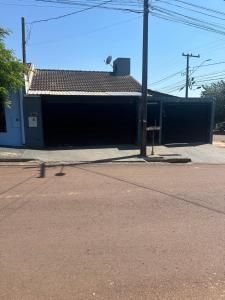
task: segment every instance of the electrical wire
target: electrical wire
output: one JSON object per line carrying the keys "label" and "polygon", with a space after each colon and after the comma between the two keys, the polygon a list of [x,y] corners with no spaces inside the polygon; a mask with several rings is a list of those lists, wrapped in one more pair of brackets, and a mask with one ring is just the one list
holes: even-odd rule
{"label": "electrical wire", "polygon": [[[219,61],[221,62],[209,63],[211,64],[197,65],[190,68],[190,74],[192,75],[193,73],[196,69],[197,68],[209,67],[218,65],[225,64],[225,61]],[[168,80],[176,76],[177,75],[182,74],[181,72],[185,70],[183,69],[184,70],[180,70],[180,71],[167,76],[167,77],[161,79],[152,83],[150,83],[150,85],[157,84]],[[172,83],[166,86],[159,88],[161,89],[165,89],[170,88],[176,86],[182,82],[184,81],[177,81],[179,82]],[[206,75],[203,76],[218,74],[217,73],[219,72],[214,72],[216,73],[209,73]],[[197,78],[202,76],[197,76],[199,77],[194,77]],[[225,70],[224,71],[225,73]],[[219,73],[220,75],[220,72]]]}
{"label": "electrical wire", "polygon": [[151,12],[151,15],[160,19],[162,19],[176,23],[185,24],[183,25],[188,25],[188,26],[200,29],[211,32],[216,33],[221,35],[225,35],[225,32],[217,30],[216,30],[213,28],[207,27],[197,24],[194,23],[187,20],[187,21],[175,18],[161,14],[157,13]]}
{"label": "electrical wire", "polygon": [[[110,5],[107,6],[105,5],[98,8],[113,10],[129,12],[138,13],[142,13],[142,9],[140,10],[134,9],[131,7],[135,5],[131,3],[128,5],[128,3],[123,1],[124,2],[118,2],[117,4],[116,0],[111,0]],[[34,0],[40,2],[48,3],[48,2],[56,4],[63,4],[74,5],[84,7],[89,7],[94,4],[98,3],[100,2],[92,0],[86,1],[72,1],[66,0],[68,1],[58,0]],[[127,7],[129,8],[124,7],[125,6],[129,6]]]}
{"label": "electrical wire", "polygon": [[59,8],[66,9],[64,8],[68,9],[68,7],[67,6],[63,6],[59,7],[59,6],[48,5],[44,5],[30,4],[13,3],[8,3],[0,2],[0,5],[9,6],[27,7],[31,7],[46,8],[54,8],[61,9]]}
{"label": "electrical wire", "polygon": [[187,7],[181,5],[175,4],[172,3],[164,0],[154,0],[158,2],[167,4],[171,6],[180,8],[184,10],[192,11],[192,12],[200,14],[213,18],[220,20],[225,21],[225,18],[220,17],[216,15],[214,15],[201,11]]}
{"label": "electrical wire", "polygon": [[153,14],[154,12],[155,11],[165,17],[168,17],[176,21],[182,21],[187,23],[190,25],[203,29],[210,31],[216,32],[221,34],[225,35],[225,27],[220,25],[220,24],[213,22],[206,21],[186,15],[167,9],[162,8],[157,6],[154,6],[152,9]]}
{"label": "electrical wire", "polygon": [[170,79],[180,74],[181,74],[182,70],[183,71],[185,70],[183,69],[179,71],[166,77],[154,82],[150,83],[151,87],[152,85],[156,85],[162,82]]}
{"label": "electrical wire", "polygon": [[[103,30],[126,23],[139,19],[140,19],[140,16],[137,17],[128,19],[123,21],[117,22],[114,23],[109,25],[103,26],[87,32],[83,33],[82,34],[81,36],[89,35]],[[56,40],[52,41],[42,42],[37,42],[29,44],[29,46],[37,45],[50,44],[60,43],[61,41],[69,39],[73,39],[77,37],[78,36],[72,36],[72,35],[70,36]]]}
{"label": "electrical wire", "polygon": [[85,8],[84,9],[69,13],[58,16],[45,19],[36,20],[31,22],[30,24],[34,24],[42,22],[47,22],[49,21],[61,19],[69,16],[81,13],[92,9],[97,8],[101,6],[110,2],[112,1],[110,0],[108,1],[106,1],[99,4],[95,5]]}
{"label": "electrical wire", "polygon": [[[26,23],[26,26],[30,26],[28,29],[26,44],[28,44],[29,40],[30,40],[33,27],[33,25],[38,23],[51,21],[60,19],[71,16],[77,14],[96,8],[101,8],[110,9],[110,7],[104,6],[107,4],[111,4],[111,3],[116,0],[110,0],[103,2],[99,3],[98,1],[90,0],[89,0],[88,5],[83,3],[72,1],[73,4],[80,6],[85,6],[85,8],[77,11],[61,15],[54,17],[43,19],[35,20],[31,22]],[[47,3],[47,2],[61,4],[61,3],[66,4],[71,1],[60,0],[62,1],[48,0],[35,0],[35,1]],[[134,10],[125,8],[112,8],[113,9],[126,11],[140,13],[141,11]],[[90,2],[95,4],[90,6]],[[135,2],[130,1],[133,3]]]}
{"label": "electrical wire", "polygon": [[172,0],[170,1],[174,1],[185,4],[185,5],[194,7],[207,11],[211,12],[216,14],[225,16],[225,13],[222,12],[217,10],[206,7],[199,5],[189,2],[188,2],[181,0]]}

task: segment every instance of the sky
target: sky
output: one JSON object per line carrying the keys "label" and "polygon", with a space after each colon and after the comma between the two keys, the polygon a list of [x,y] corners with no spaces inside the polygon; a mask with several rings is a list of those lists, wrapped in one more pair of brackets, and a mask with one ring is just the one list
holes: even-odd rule
{"label": "sky", "polygon": [[[142,14],[123,11],[115,11],[96,8],[84,12],[56,20],[33,24],[27,45],[27,61],[32,63],[38,68],[84,70],[111,71],[111,66],[105,64],[104,60],[110,55],[115,59],[119,57],[131,57],[131,74],[141,83],[142,65]],[[185,75],[186,59],[181,53],[193,53],[201,58],[190,58],[190,69],[195,71],[192,75],[196,83],[189,93],[192,98],[200,95],[202,88],[196,89],[204,84],[209,84],[219,78],[216,73],[221,74],[221,78],[225,77],[225,38],[225,0],[185,0],[187,2],[224,12],[224,16],[216,14],[219,18],[213,19],[204,15],[197,14],[193,11],[182,11],[192,17],[200,16],[202,20],[214,22],[224,27],[224,35],[161,19],[149,14],[149,43],[148,86],[152,89],[180,96],[184,96]],[[14,50],[17,57],[21,58],[22,54],[21,47],[21,17],[24,16],[26,21],[26,30],[29,34],[31,21],[49,18],[73,12],[84,8],[65,4],[44,3],[36,0],[0,0],[0,27],[11,29],[11,34],[6,41],[7,47]],[[180,5],[179,0],[165,0],[160,1],[154,0],[152,6],[157,6],[162,8],[180,12],[179,8],[170,4]],[[140,8],[143,0],[135,0],[140,2]],[[194,66],[200,66],[199,68],[193,69]]]}

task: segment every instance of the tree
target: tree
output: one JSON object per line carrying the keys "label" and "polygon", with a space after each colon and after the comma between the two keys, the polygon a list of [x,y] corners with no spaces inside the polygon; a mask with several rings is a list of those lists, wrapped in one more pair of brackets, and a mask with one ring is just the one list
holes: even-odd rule
{"label": "tree", "polygon": [[202,97],[209,97],[214,99],[215,103],[215,122],[217,123],[225,121],[225,80],[224,82],[223,80],[216,83],[213,83],[209,85],[205,86],[203,86],[204,90],[202,93]]}
{"label": "tree", "polygon": [[4,41],[5,37],[9,35],[9,31],[2,28],[0,28],[0,104],[6,105],[8,106],[10,105],[10,101],[9,97],[10,93],[16,91],[22,87],[24,83],[24,73],[26,72],[26,68],[19,59],[16,58],[13,51],[6,48]]}

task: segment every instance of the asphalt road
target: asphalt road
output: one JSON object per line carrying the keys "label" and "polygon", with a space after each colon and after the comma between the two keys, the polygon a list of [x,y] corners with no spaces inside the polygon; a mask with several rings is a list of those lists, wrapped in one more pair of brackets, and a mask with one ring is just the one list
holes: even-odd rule
{"label": "asphalt road", "polygon": [[0,299],[139,299],[225,299],[225,165],[152,165],[143,163],[126,165],[117,164],[68,166],[62,169],[56,167],[48,169],[45,178],[38,178],[39,170],[35,168],[19,167],[0,167]]}

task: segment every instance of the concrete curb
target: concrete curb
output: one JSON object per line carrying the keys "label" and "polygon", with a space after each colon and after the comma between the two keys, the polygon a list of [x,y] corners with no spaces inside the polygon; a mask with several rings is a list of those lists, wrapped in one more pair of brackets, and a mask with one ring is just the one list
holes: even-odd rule
{"label": "concrete curb", "polygon": [[36,160],[32,158],[11,158],[5,157],[7,158],[2,157],[4,158],[0,158],[0,162],[36,162],[40,160]]}
{"label": "concrete curb", "polygon": [[193,161],[189,158],[185,158],[186,157],[182,158],[167,158],[163,161],[170,163],[190,163]]}
{"label": "concrete curb", "polygon": [[190,158],[182,157],[170,158],[172,157],[154,157],[148,156],[150,157],[142,157],[135,159],[130,160],[128,159],[118,159],[118,160],[111,158],[113,159],[106,159],[91,161],[42,161],[37,159],[31,158],[0,158],[0,164],[3,163],[30,163],[39,164],[43,163],[47,166],[59,166],[63,165],[80,164],[88,164],[119,163],[188,163],[192,162]]}
{"label": "concrete curb", "polygon": [[44,161],[40,162],[43,163],[47,166],[56,166],[76,164],[98,164],[117,163],[121,163],[119,164],[126,163],[173,163],[188,163],[192,162],[190,158],[181,157],[177,158],[173,158],[169,157],[170,158],[162,157],[149,157],[145,158],[141,157],[138,159],[132,159],[134,160],[124,159],[117,160],[111,159],[107,160],[107,159],[91,161],[50,161],[42,162]]}

